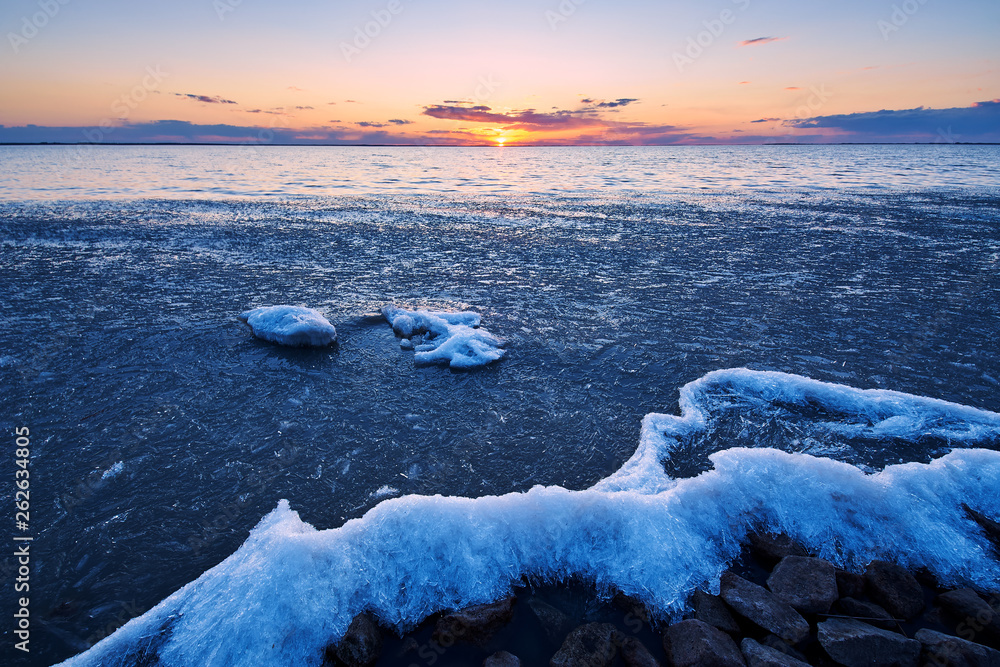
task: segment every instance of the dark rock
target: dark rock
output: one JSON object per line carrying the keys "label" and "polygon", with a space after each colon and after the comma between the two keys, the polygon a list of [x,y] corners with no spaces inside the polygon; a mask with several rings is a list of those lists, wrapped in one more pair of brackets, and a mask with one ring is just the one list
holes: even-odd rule
{"label": "dark rock", "polygon": [[473,606],[444,615],[436,624],[432,637],[439,645],[446,648],[460,641],[480,645],[484,644],[502,627],[512,620],[515,598],[511,597],[494,603]]}
{"label": "dark rock", "polygon": [[833,565],[824,559],[795,556],[788,556],[781,560],[775,568],[767,581],[768,588],[779,598],[790,605],[799,612],[812,614],[828,612],[839,596],[836,579],[836,571]]}
{"label": "dark rock", "polygon": [[548,639],[554,644],[559,645],[574,627],[575,623],[570,617],[557,608],[533,597],[527,601],[528,606],[539,620]]}
{"label": "dark rock", "polygon": [[748,667],[808,667],[808,663],[794,658],[778,650],[761,644],[749,638],[744,638],[740,645],[740,647]]}
{"label": "dark rock", "polygon": [[962,506],[968,516],[982,528],[986,536],[992,543],[998,554],[1000,554],[1000,523],[981,513],[974,510],[967,505],[963,504]]}
{"label": "dark rock", "polygon": [[917,630],[915,637],[923,646],[923,654],[925,663],[929,665],[946,665],[950,667],[1000,667],[1000,651],[995,650],[970,641],[948,635],[928,629]]}
{"label": "dark rock", "polygon": [[748,540],[751,551],[754,557],[770,566],[772,566],[783,558],[790,556],[809,556],[808,552],[799,544],[786,535],[782,534],[762,533],[753,532],[748,534]]}
{"label": "dark rock", "polygon": [[745,662],[739,648],[730,636],[717,628],[697,619],[688,619],[674,624],[667,628],[663,640],[664,648],[670,663],[676,667],[744,667]]}
{"label": "dark rock", "polygon": [[521,667],[521,663],[520,659],[506,651],[501,651],[491,655],[484,660],[483,667]]}
{"label": "dark rock", "polygon": [[776,650],[801,662],[808,662],[806,656],[778,636],[770,634],[763,638],[760,642],[763,645]]}
{"label": "dark rock", "polygon": [[626,667],[661,667],[660,663],[649,651],[643,644],[633,637],[622,638],[619,648],[623,660]]}
{"label": "dark rock", "polygon": [[818,623],[818,636],[819,642],[828,655],[839,663],[848,667],[916,667],[921,651],[921,645],[918,641],[881,629],[860,621],[834,618]]}
{"label": "dark rock", "polygon": [[956,624],[956,629],[964,638],[994,646],[1000,643],[1000,615],[972,589],[966,588],[946,592],[937,596],[936,600],[941,606],[945,612]]}
{"label": "dark rock", "polygon": [[913,575],[904,568],[894,563],[876,560],[869,564],[864,575],[870,596],[880,605],[896,618],[911,619],[917,616],[924,608],[923,590]]}
{"label": "dark rock", "polygon": [[691,602],[696,618],[730,634],[735,635],[740,633],[740,627],[720,597],[705,592],[697,589],[692,597]]}
{"label": "dark rock", "polygon": [[651,617],[644,603],[624,593],[619,591],[613,597],[611,601],[615,608],[640,620],[644,623],[650,623]]}
{"label": "dark rock", "polygon": [[617,652],[615,638],[618,632],[613,625],[606,623],[591,623],[577,627],[566,638],[558,652],[553,656],[549,663],[551,667],[579,667],[583,665],[590,667],[609,667],[615,659]]}
{"label": "dark rock", "polygon": [[836,607],[842,614],[887,630],[896,630],[899,623],[885,609],[871,602],[863,601],[852,598],[842,598],[837,603]]}
{"label": "dark rock", "polygon": [[721,597],[731,609],[761,627],[794,644],[802,641],[809,635],[809,625],[802,616],[789,605],[779,599],[771,592],[730,572],[725,572],[721,578]]}
{"label": "dark rock", "polygon": [[836,570],[836,576],[838,591],[841,598],[848,597],[856,599],[862,597],[865,593],[865,581],[863,576],[843,570]]}
{"label": "dark rock", "polygon": [[327,648],[327,658],[336,664],[348,667],[365,667],[374,664],[381,655],[382,645],[382,637],[380,629],[371,617],[366,614],[359,614],[352,621],[347,631],[336,646]]}

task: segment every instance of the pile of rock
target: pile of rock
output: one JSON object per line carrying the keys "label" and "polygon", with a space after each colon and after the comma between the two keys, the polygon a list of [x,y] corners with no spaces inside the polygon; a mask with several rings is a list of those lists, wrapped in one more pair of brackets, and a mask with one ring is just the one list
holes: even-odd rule
{"label": "pile of rock", "polygon": [[[622,623],[592,622],[567,626],[567,617],[544,602],[527,598],[531,614],[561,646],[547,661],[551,667],[624,665],[628,667],[648,667],[657,665],[738,667],[823,666],[941,666],[1000,667],[1000,595],[969,589],[943,590],[925,575],[920,580],[897,564],[874,560],[862,575],[840,570],[827,561],[812,556],[785,536],[753,535],[743,565],[723,574],[718,596],[697,590],[691,599],[691,617],[659,629],[662,648],[637,640]],[[493,667],[540,663],[519,661],[514,646],[498,646],[494,636],[515,618],[513,598],[437,616],[430,646],[445,648],[465,643],[483,649],[475,663]],[[366,616],[358,616],[341,642],[327,650],[328,663],[350,666],[428,664],[416,658],[417,643],[410,637],[412,651],[379,659],[382,639],[378,626]],[[619,594],[614,602],[648,619],[640,603]],[[440,664],[470,664],[468,656],[457,662],[443,660]]]}

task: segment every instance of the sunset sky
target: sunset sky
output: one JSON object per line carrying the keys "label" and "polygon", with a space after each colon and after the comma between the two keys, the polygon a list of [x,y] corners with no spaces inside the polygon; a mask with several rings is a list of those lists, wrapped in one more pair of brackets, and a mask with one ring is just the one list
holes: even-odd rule
{"label": "sunset sky", "polygon": [[487,2],[468,0],[160,0],[5,0],[0,15],[4,37],[0,52],[0,142],[230,142],[408,144],[672,144],[843,141],[1000,142],[1000,3],[995,0],[841,0],[837,2],[790,0],[514,0]]}

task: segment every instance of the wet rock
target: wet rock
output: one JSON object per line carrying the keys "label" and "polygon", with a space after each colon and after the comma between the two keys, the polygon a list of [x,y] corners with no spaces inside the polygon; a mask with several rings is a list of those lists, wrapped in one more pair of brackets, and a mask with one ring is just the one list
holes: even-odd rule
{"label": "wet rock", "polygon": [[761,644],[748,637],[741,642],[740,647],[748,667],[808,667],[808,663],[792,657],[778,650]]}
{"label": "wet rock", "polygon": [[785,641],[773,634],[769,634],[759,642],[763,645],[776,650],[801,662],[808,662],[806,656]]}
{"label": "wet rock", "polygon": [[780,561],[767,580],[768,588],[780,599],[790,605],[799,612],[812,614],[828,612],[839,596],[836,578],[836,570],[832,564],[823,559],[797,556],[788,556]]}
{"label": "wet rock", "polygon": [[606,623],[590,623],[576,628],[567,636],[558,652],[550,659],[550,667],[579,667],[584,664],[590,667],[607,667],[612,664],[617,654],[616,641],[617,630],[613,625]]}
{"label": "wet rock", "polygon": [[966,588],[946,592],[937,596],[936,600],[941,606],[944,611],[956,624],[956,630],[966,638],[996,647],[1000,644],[1000,615],[972,589]]}
{"label": "wet rock", "polygon": [[828,655],[837,662],[848,667],[916,667],[921,651],[921,642],[907,638],[902,635],[887,631],[857,620],[837,618],[818,623],[818,636],[819,642]]}
{"label": "wet rock", "polygon": [[352,621],[347,631],[338,644],[327,649],[327,659],[335,664],[347,667],[366,667],[375,663],[381,655],[382,645],[382,637],[381,632],[374,620],[366,614],[359,614]]}
{"label": "wet rock", "polygon": [[574,621],[567,615],[555,607],[535,598],[530,598],[527,603],[531,610],[539,620],[548,639],[554,644],[561,644],[564,639],[574,627]]}
{"label": "wet rock", "polygon": [[865,573],[865,579],[870,596],[880,605],[896,618],[911,619],[917,616],[924,608],[923,590],[913,575],[904,568],[894,563],[876,560],[869,564]]}
{"label": "wet rock", "polygon": [[721,578],[721,597],[731,609],[761,627],[794,644],[801,642],[809,635],[809,625],[802,616],[789,605],[776,597],[773,593],[730,572],[725,572]]}
{"label": "wet rock", "polygon": [[665,631],[663,643],[669,662],[676,667],[742,667],[746,664],[738,647],[730,636],[717,628],[697,619],[688,619],[672,625]]}
{"label": "wet rock", "polygon": [[483,667],[520,667],[521,663],[520,659],[506,651],[501,651],[491,655],[484,660]]}
{"label": "wet rock", "polygon": [[782,534],[752,532],[748,534],[749,547],[754,557],[770,566],[772,566],[787,556],[809,556],[808,552],[799,544],[786,535]]}
{"label": "wet rock", "polygon": [[644,623],[650,623],[650,615],[644,603],[620,591],[613,596],[611,602],[615,608],[640,620]]}
{"label": "wet rock", "polygon": [[836,576],[839,597],[843,598],[848,597],[856,599],[862,597],[865,593],[865,581],[863,576],[843,570],[837,569]]}
{"label": "wet rock", "polygon": [[740,634],[740,627],[721,598],[697,589],[692,597],[691,603],[695,613],[695,618],[711,625],[731,635]]}
{"label": "wet rock", "polygon": [[976,643],[928,629],[922,629],[916,632],[915,638],[923,645],[924,662],[929,665],[946,665],[950,667],[1000,667],[1000,651],[995,650]]}
{"label": "wet rock", "polygon": [[898,624],[894,618],[883,608],[873,603],[852,598],[842,598],[836,603],[836,608],[843,614],[887,630],[895,630]]}
{"label": "wet rock", "polygon": [[494,603],[471,606],[464,609],[446,614],[437,622],[432,638],[443,647],[451,646],[460,641],[480,645],[484,644],[502,627],[512,620],[515,598],[511,597]]}
{"label": "wet rock", "polygon": [[649,651],[643,644],[633,637],[628,637],[621,640],[619,648],[624,664],[628,667],[661,667],[660,663]]}

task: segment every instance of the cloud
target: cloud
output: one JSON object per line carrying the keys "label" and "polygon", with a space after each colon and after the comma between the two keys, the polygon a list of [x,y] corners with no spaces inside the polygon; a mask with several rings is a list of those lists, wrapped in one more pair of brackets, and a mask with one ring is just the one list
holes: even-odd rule
{"label": "cloud", "polygon": [[865,141],[903,141],[926,142],[956,141],[965,142],[1000,142],[1000,98],[976,103],[968,107],[936,109],[923,107],[901,110],[885,110],[824,116],[784,121],[786,125],[798,129],[830,129],[839,131],[838,139]]}
{"label": "cloud", "polygon": [[788,86],[790,87],[785,87],[784,90],[794,91],[799,90],[801,90],[801,88],[796,86]]}
{"label": "cloud", "polygon": [[254,109],[249,110],[245,110],[246,113],[261,114],[265,114],[278,115],[283,116],[288,114],[280,110],[270,110]]}
{"label": "cloud", "polygon": [[412,124],[413,121],[402,119],[388,119],[388,123],[396,125],[403,125]]}
{"label": "cloud", "polygon": [[311,106],[310,106],[296,106],[295,109],[300,110],[311,110],[315,108]]}
{"label": "cloud", "polygon": [[387,127],[387,124],[373,121],[362,121],[354,123],[360,127],[373,128],[382,128]]}
{"label": "cloud", "polygon": [[600,108],[614,108],[623,107],[639,100],[635,98],[620,98],[616,100],[609,102],[601,102],[595,105]]}
{"label": "cloud", "polygon": [[739,42],[737,46],[742,47],[748,46],[761,45],[777,41],[788,39],[787,37],[759,37]]}
{"label": "cloud", "polygon": [[205,103],[224,104],[231,104],[235,105],[239,103],[234,101],[225,99],[218,96],[199,95],[186,93],[173,93],[173,95],[184,98],[186,98]]}
{"label": "cloud", "polygon": [[759,119],[750,121],[752,123],[762,123],[779,121],[782,119],[778,118],[761,118],[763,119]]}
{"label": "cloud", "polygon": [[[638,101],[634,98],[622,98],[609,102],[603,102],[590,98],[584,98],[580,101],[586,106],[574,110],[558,109],[546,112],[529,109],[500,112],[483,105],[470,106],[466,104],[437,104],[425,106],[423,115],[439,119],[492,125],[507,130],[521,130],[529,133],[527,137],[517,141],[523,144],[538,143],[548,145],[657,145],[693,142],[699,139],[683,128],[669,125],[654,125],[638,122],[624,122],[602,117],[601,113],[614,113],[620,108]],[[490,143],[490,137],[478,134],[478,141]],[[532,140],[532,133],[542,133],[536,141]],[[711,137],[700,140],[712,141]]]}

